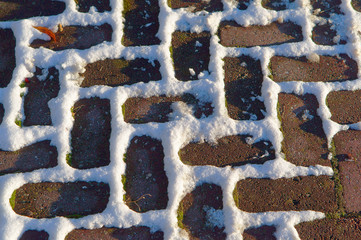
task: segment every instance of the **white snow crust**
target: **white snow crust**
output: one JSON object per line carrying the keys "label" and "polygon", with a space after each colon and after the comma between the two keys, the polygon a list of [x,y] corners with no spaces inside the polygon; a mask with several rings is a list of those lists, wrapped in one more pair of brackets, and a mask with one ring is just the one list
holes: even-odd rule
{"label": "white snow crust", "polygon": [[[162,42],[159,46],[125,47],[121,44],[124,22],[122,15],[123,1],[111,0],[112,12],[97,13],[94,9],[88,13],[78,13],[74,0],[63,0],[66,4],[66,9],[60,16],[38,17],[16,21],[0,22],[0,28],[12,28],[16,39],[16,66],[9,86],[0,90],[0,102],[4,104],[5,114],[3,122],[0,126],[0,149],[12,151],[48,138],[58,151],[58,165],[50,169],[42,169],[27,173],[19,173],[0,176],[0,239],[10,240],[15,239],[28,229],[48,230],[51,239],[61,240],[74,228],[98,228],[103,226],[125,228],[137,225],[148,226],[154,231],[163,230],[165,239],[184,239],[185,235],[177,223],[177,211],[180,200],[195,187],[205,182],[219,185],[223,192],[223,213],[210,213],[210,217],[223,218],[228,239],[242,239],[243,229],[265,225],[277,226],[276,238],[281,239],[300,239],[294,227],[298,223],[323,218],[323,213],[312,211],[299,211],[248,213],[236,208],[232,193],[238,180],[249,178],[287,178],[310,175],[334,175],[331,168],[322,166],[300,167],[285,161],[281,151],[282,134],[277,116],[277,97],[280,92],[301,94],[310,93],[316,95],[319,103],[318,113],[321,118],[329,142],[338,131],[348,129],[351,125],[340,125],[330,120],[331,115],[325,100],[330,91],[361,89],[360,68],[361,64],[361,14],[353,9],[349,0],[342,0],[341,8],[344,14],[337,19],[349,41],[346,45],[324,46],[316,45],[311,39],[311,31],[317,20],[311,16],[312,9],[308,0],[296,0],[288,10],[278,12],[262,8],[260,0],[252,0],[247,10],[239,11],[233,1],[223,0],[224,11],[210,14],[206,12],[191,13],[184,9],[170,9],[166,0],[159,0],[160,10],[159,20],[160,28],[157,35]],[[17,215],[12,209],[9,202],[12,192],[24,184],[47,181],[58,182],[70,182],[79,180],[107,182],[110,186],[111,195],[105,212],[76,219],[58,217],[51,219],[34,219]],[[131,138],[138,135],[148,135],[162,141],[165,157],[165,170],[169,181],[168,192],[169,201],[166,209],[139,214],[130,210],[123,201],[124,192],[121,179],[126,167],[122,159]],[[111,135],[110,142],[111,162],[108,166],[85,170],[74,169],[66,163],[66,155],[70,150],[70,134],[73,124],[73,118],[70,109],[78,99],[92,97],[109,98],[111,106]],[[237,134],[248,134],[253,136],[253,141],[270,140],[276,151],[276,159],[261,165],[249,164],[244,166],[219,168],[211,166],[186,166],[180,160],[177,151],[191,141],[204,141],[213,142],[222,137]],[[264,77],[262,94],[266,107],[266,117],[259,121],[236,121],[229,118],[225,106],[223,58],[227,56],[236,56],[247,55],[260,60]],[[307,56],[316,61],[318,55],[335,55],[345,52],[359,64],[359,79],[342,83],[334,82],[294,82],[276,83],[270,79],[268,66],[271,56],[278,55],[291,57]],[[139,57],[160,61],[162,81],[115,87],[99,86],[80,88],[81,79],[78,74],[85,71],[85,64],[108,58],[122,58],[130,60]],[[122,105],[129,97],[148,97],[158,95],[180,95],[185,92],[193,93],[197,98],[213,102],[214,114],[207,118],[195,119],[182,104],[172,106],[178,113],[167,123],[130,124],[123,122]],[[266,25],[276,21],[292,21],[302,26],[304,40],[296,43],[287,43],[275,46],[244,48],[222,47],[216,34],[219,24],[222,20],[234,20],[243,26],[254,25]],[[53,126],[36,126],[19,128],[15,123],[15,119],[23,116],[20,83],[35,71],[35,66],[45,68],[54,66],[59,70],[60,90],[58,97],[49,101]],[[169,49],[171,42],[171,33],[177,30],[197,32],[211,31],[209,74],[203,71],[198,81],[181,82],[176,80]],[[56,31],[59,23],[63,25],[98,25],[109,23],[113,29],[112,41],[103,43],[85,50],[67,50],[56,52],[44,48],[34,49],[28,46],[35,38],[50,39],[31,26],[46,26]],[[361,123],[352,125],[354,129],[361,130]],[[214,220],[217,226],[222,224]]]}

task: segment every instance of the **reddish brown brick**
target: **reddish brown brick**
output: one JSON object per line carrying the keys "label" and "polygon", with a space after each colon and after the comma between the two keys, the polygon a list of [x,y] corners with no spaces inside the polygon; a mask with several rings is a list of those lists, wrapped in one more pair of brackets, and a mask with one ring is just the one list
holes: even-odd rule
{"label": "reddish brown brick", "polygon": [[[7,86],[10,82],[12,78],[13,71],[16,65],[15,56],[15,49],[16,41],[12,30],[10,29],[4,29],[0,28],[0,43],[1,41],[0,48],[0,88],[2,88],[7,87]],[[0,9],[2,9],[1,6]]]}
{"label": "reddish brown brick", "polygon": [[348,131],[343,131],[336,134],[333,139],[335,148],[336,156],[339,162],[339,170],[341,182],[343,189],[343,198],[346,212],[361,212],[361,169],[361,131],[351,130],[346,130]]}
{"label": "reddish brown brick", "polygon": [[291,94],[279,93],[279,105],[278,109],[281,122],[281,127],[284,137],[282,144],[282,150],[285,154],[286,160],[296,165],[304,166],[319,165],[331,166],[331,163],[328,159],[328,149],[326,137],[322,127],[322,122],[320,118],[317,114],[317,110],[319,105],[315,96],[310,94],[306,94],[302,96]]}
{"label": "reddish brown brick", "polygon": [[219,30],[220,43],[224,46],[229,47],[244,47],[263,46],[276,45],[285,43],[298,42],[303,40],[302,31],[301,27],[291,22],[287,22],[283,23],[274,22],[268,25],[264,26],[259,26],[257,25],[253,26],[243,27],[232,21],[224,21],[226,22],[221,22]]}
{"label": "reddish brown brick", "polygon": [[361,90],[357,90],[355,91],[340,91],[330,92],[327,97],[327,104],[330,110],[332,115],[331,120],[341,124],[349,124],[356,123],[361,121]]}
{"label": "reddish brown brick", "polygon": [[219,167],[224,167],[229,165],[233,166],[237,166],[251,163],[252,164],[261,164],[267,161],[275,158],[275,152],[270,141],[260,141],[255,143],[251,142],[251,137],[244,135],[236,135],[234,136],[228,136],[219,139],[216,145],[205,142],[206,143],[189,143],[179,151],[180,160],[186,164],[194,166],[197,165],[211,165]]}
{"label": "reddish brown brick", "polygon": [[273,179],[246,179],[238,182],[234,191],[234,195],[236,204],[242,211],[251,212],[282,211],[296,211],[311,210],[325,212],[334,212],[337,210],[336,195],[334,189],[334,182],[327,176],[308,176],[304,177],[299,177],[291,179],[284,179],[284,178],[272,180]]}
{"label": "reddish brown brick", "polygon": [[47,240],[49,239],[49,235],[46,231],[42,230],[44,231],[30,230],[26,230],[22,235],[19,240]]}
{"label": "reddish brown brick", "polygon": [[9,203],[17,214],[33,218],[52,218],[56,216],[63,216],[71,218],[78,218],[83,216],[102,212],[106,207],[110,193],[110,189],[108,184],[97,182],[77,182],[59,183],[44,182],[40,183],[30,183],[26,184],[14,191]]}
{"label": "reddish brown brick", "polygon": [[328,24],[318,24],[313,28],[312,35],[312,39],[316,44],[323,45],[333,45],[342,44],[346,44],[346,40],[345,42],[346,37],[344,36],[338,36],[341,38],[337,39],[337,31],[333,29],[332,30],[332,25]]}
{"label": "reddish brown brick", "polygon": [[190,10],[194,13],[200,11],[214,12],[223,10],[223,6],[222,1],[218,0],[202,1],[196,1],[178,0],[169,0],[168,3],[171,8],[176,9],[182,8],[186,8]]}
{"label": "reddish brown brick", "polygon": [[359,12],[361,12],[361,1],[359,0],[351,0],[351,4],[354,9]]}
{"label": "reddish brown brick", "polygon": [[285,10],[288,8],[291,3],[295,2],[295,0],[262,0],[262,5],[264,8],[278,11]]}
{"label": "reddish brown brick", "polygon": [[341,54],[340,56],[319,56],[320,58],[319,62],[314,62],[308,61],[306,57],[293,58],[280,56],[273,56],[270,61],[270,66],[272,77],[275,82],[301,81],[308,82],[328,82],[343,81],[357,79],[358,68],[356,62],[345,54]]}
{"label": "reddish brown brick", "polygon": [[334,219],[330,219],[324,218],[326,219],[311,221],[313,222],[304,222],[299,224],[295,226],[299,234],[300,239],[304,240],[323,239],[345,239],[352,240],[361,239],[361,222],[360,218],[348,218]]}
{"label": "reddish brown brick", "polygon": [[25,147],[13,152],[0,150],[0,175],[11,173],[20,172],[29,172],[38,169],[55,167],[57,164],[57,157],[58,155],[56,147],[50,145],[50,140],[39,142]]}
{"label": "reddish brown brick", "polygon": [[274,238],[274,233],[276,232],[276,228],[273,226],[260,226],[262,227],[253,228],[249,228],[244,231],[243,236],[243,240],[276,240],[275,236]]}
{"label": "reddish brown brick", "polygon": [[76,0],[77,8],[79,12],[89,12],[90,8],[90,7],[94,6],[98,12],[111,11],[110,3],[109,0]]}

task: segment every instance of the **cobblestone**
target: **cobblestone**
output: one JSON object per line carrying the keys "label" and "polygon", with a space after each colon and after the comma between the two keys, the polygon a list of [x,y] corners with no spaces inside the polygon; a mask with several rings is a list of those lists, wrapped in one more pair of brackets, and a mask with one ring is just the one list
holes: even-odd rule
{"label": "cobblestone", "polygon": [[329,108],[332,115],[331,120],[341,124],[351,124],[356,123],[361,121],[361,113],[357,110],[361,109],[361,90],[355,91],[338,91],[330,92],[327,97],[327,104]]}
{"label": "cobblestone", "polygon": [[12,30],[8,29],[1,29],[0,27],[0,42],[3,44],[0,44],[0,77],[1,75],[0,88],[8,87],[7,86],[11,80],[13,72],[14,69],[16,64],[15,59],[15,49],[16,41]]}

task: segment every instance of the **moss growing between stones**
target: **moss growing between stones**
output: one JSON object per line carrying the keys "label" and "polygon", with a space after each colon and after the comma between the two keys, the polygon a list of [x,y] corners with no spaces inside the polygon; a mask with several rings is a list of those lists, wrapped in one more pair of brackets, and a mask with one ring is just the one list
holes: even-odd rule
{"label": "moss growing between stones", "polygon": [[72,215],[68,215],[64,216],[67,218],[71,218],[78,219],[84,217],[84,215],[78,214],[70,214]]}
{"label": "moss growing between stones", "polygon": [[22,126],[22,121],[19,117],[15,120],[15,124],[21,128]]}
{"label": "moss growing between stones", "polygon": [[66,156],[66,161],[69,166],[72,166],[72,153],[67,153]]}
{"label": "moss growing between stones", "polygon": [[180,202],[179,207],[177,211],[177,218],[178,226],[183,229],[184,229],[183,218],[184,220],[184,210],[182,202],[181,204]]}
{"label": "moss growing between stones", "polygon": [[10,199],[9,200],[10,204],[13,210],[15,207],[15,203],[16,193],[16,189],[12,194]]}

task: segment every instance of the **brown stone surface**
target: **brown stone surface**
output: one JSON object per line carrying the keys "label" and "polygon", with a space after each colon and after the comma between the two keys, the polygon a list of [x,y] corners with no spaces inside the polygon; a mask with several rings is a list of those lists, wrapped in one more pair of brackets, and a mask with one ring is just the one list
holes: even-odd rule
{"label": "brown stone surface", "polygon": [[270,24],[265,26],[261,26],[257,25],[245,27],[239,25],[233,21],[225,21],[220,23],[219,34],[220,39],[220,43],[224,46],[229,47],[244,47],[265,46],[276,45],[285,43],[298,42],[303,40],[302,31],[301,27],[291,22],[287,22],[283,23],[274,22]]}
{"label": "brown stone surface", "polygon": [[85,77],[81,84],[81,87],[90,87],[96,85],[105,85],[114,87],[117,86],[129,85],[134,84],[140,82],[148,83],[150,81],[157,81],[162,79],[161,75],[159,70],[160,66],[159,62],[155,60],[153,64],[146,59],[142,58],[138,58],[130,61],[123,59],[108,59],[102,60],[92,63],[87,64],[85,68],[87,70],[79,76]]}
{"label": "brown stone surface", "polygon": [[161,123],[170,121],[169,115],[173,112],[171,105],[176,102],[184,102],[193,108],[193,114],[196,118],[207,117],[213,113],[213,108],[209,102],[204,102],[200,101],[190,94],[184,94],[183,96],[169,97],[163,96],[159,96],[147,98],[131,98],[127,99],[123,106],[124,121],[128,123],[139,124],[151,122],[159,122]]}
{"label": "brown stone surface", "polygon": [[35,39],[30,45],[31,47],[36,48],[44,47],[55,51],[59,51],[69,49],[87,49],[91,47],[101,43],[105,41],[112,41],[112,27],[108,24],[104,24],[99,26],[64,26],[63,31],[59,31],[55,33],[56,38],[56,42],[52,40],[48,41],[39,39]]}
{"label": "brown stone surface", "polygon": [[212,221],[212,213],[216,215],[216,211],[222,211],[223,207],[222,196],[222,189],[218,185],[205,183],[199,186],[198,186],[190,193],[185,196],[180,203],[178,211],[178,222],[179,226],[187,231],[190,240],[207,239],[215,239],[219,240],[226,239],[226,235],[224,232],[224,227],[218,225],[223,225],[223,222],[219,222],[216,226]]}
{"label": "brown stone surface", "polygon": [[327,176],[307,176],[305,177],[298,177],[291,179],[287,179],[283,178],[279,179],[246,179],[238,182],[234,191],[234,195],[236,204],[242,211],[251,212],[282,211],[299,211],[310,210],[324,212],[335,212],[337,209],[336,196],[334,188],[334,182]]}
{"label": "brown stone surface", "polygon": [[133,211],[140,212],[146,212],[152,210],[164,209],[167,207],[168,199],[167,191],[168,181],[164,168],[164,158],[163,147],[161,141],[152,138],[148,136],[137,136],[132,139],[128,148],[124,159],[126,164],[126,169],[125,176],[123,176],[123,182],[126,193],[124,197],[125,202]]}
{"label": "brown stone surface", "polygon": [[232,119],[239,120],[260,120],[264,118],[265,107],[262,99],[258,99],[261,97],[261,92],[263,77],[260,61],[247,56],[242,56],[237,58],[229,57],[224,58],[224,63],[225,79],[224,77],[226,104],[228,114]]}
{"label": "brown stone surface", "polygon": [[338,91],[330,92],[327,97],[327,104],[332,114],[331,119],[336,122],[342,124],[349,124],[356,123],[361,121],[361,90],[357,90],[355,91]]}
{"label": "brown stone surface", "polygon": [[252,228],[246,229],[243,234],[243,240],[276,240],[275,236],[274,238],[274,233],[276,232],[276,228],[273,226],[260,226],[262,227]]}
{"label": "brown stone surface", "polygon": [[81,99],[75,103],[73,108],[74,124],[71,134],[71,143],[72,151],[67,160],[68,164],[74,168],[85,169],[104,166],[108,165],[110,162],[110,157],[109,142],[111,130],[110,101],[107,99],[92,98],[88,99]]}
{"label": "brown stone surface", "polygon": [[25,119],[23,123],[24,126],[41,125],[52,125],[51,114],[50,110],[48,106],[48,102],[53,98],[57,97],[58,93],[60,89],[59,80],[59,71],[54,67],[47,69],[41,69],[37,67],[33,77],[28,79],[28,83],[25,83],[28,90],[25,96],[24,101],[24,107]]}
{"label": "brown stone surface", "polygon": [[65,9],[65,3],[60,1],[52,1],[34,0],[30,1],[18,0],[2,0],[0,3],[0,21],[17,20],[39,16],[45,16],[56,15],[62,13]]}
{"label": "brown stone surface", "polygon": [[204,11],[211,12],[222,11],[223,9],[223,5],[221,0],[200,1],[199,1],[179,0],[168,0],[168,3],[171,8],[175,9],[184,8],[188,8],[192,13],[196,12],[204,10]]}
{"label": "brown stone surface", "polygon": [[124,4],[123,17],[125,18],[124,29],[124,33],[122,43],[125,46],[155,45],[160,43],[160,41],[156,35],[158,31],[159,27],[158,15],[160,11],[159,5],[157,0],[150,0],[146,1],[140,0],[124,0]]}
{"label": "brown stone surface", "polygon": [[89,12],[90,7],[93,6],[95,7],[98,12],[111,11],[110,3],[109,0],[75,0],[77,4],[78,10],[80,12]]}
{"label": "brown stone surface", "polygon": [[319,9],[320,9],[320,12],[316,16],[328,18],[333,14],[340,14],[342,13],[340,7],[341,1],[343,0],[310,0],[310,2],[314,10]]}
{"label": "brown stone surface", "polygon": [[346,41],[344,40],[345,36],[342,37],[343,39],[340,38],[340,41],[334,41],[334,37],[335,38],[337,34],[336,30],[330,28],[333,26],[329,24],[326,24],[322,25],[318,24],[313,28],[312,35],[312,39],[316,44],[323,45],[337,45],[338,43],[342,44],[346,44]]}
{"label": "brown stone surface", "polygon": [[300,239],[304,240],[323,239],[335,239],[352,240],[361,239],[361,218],[353,218],[345,219],[347,218],[335,219],[330,219],[324,218],[326,219],[317,220],[310,222],[304,222],[299,224],[295,226],[299,234]]}
{"label": "brown stone surface", "polygon": [[319,105],[315,96],[310,94],[306,94],[301,96],[292,94],[279,93],[279,102],[278,109],[281,122],[281,128],[284,138],[282,144],[282,150],[285,154],[286,160],[296,165],[305,166],[311,166],[318,165],[331,166],[331,162],[328,159],[328,149],[326,136],[323,130],[322,121],[317,114],[317,110]]}
{"label": "brown stone surface", "polygon": [[76,229],[70,232],[65,238],[65,240],[93,240],[97,239],[102,240],[156,240],[164,240],[163,232],[159,231],[155,232],[151,232],[149,227],[137,226],[138,227],[125,228],[119,229],[121,228],[108,228],[104,227],[97,229]]}
{"label": "brown stone surface", "polygon": [[291,3],[295,2],[295,0],[262,0],[262,6],[267,9],[275,10],[277,11],[286,10],[290,4]]}
{"label": "brown stone surface", "polygon": [[179,155],[182,162],[188,165],[196,166],[197,165],[211,165],[219,167],[224,167],[229,165],[234,166],[249,164],[262,164],[267,161],[275,158],[275,152],[270,141],[260,141],[255,143],[251,142],[248,145],[247,141],[251,141],[251,137],[244,135],[236,135],[234,136],[228,136],[219,139],[216,145],[205,142],[203,143],[189,143],[179,151]]}
{"label": "brown stone surface", "polygon": [[351,130],[343,131],[336,134],[333,139],[336,153],[336,157],[339,162],[339,170],[341,182],[343,189],[343,194],[344,204],[346,212],[361,213],[361,140],[361,131]]}
{"label": "brown stone surface", "polygon": [[319,62],[312,62],[307,60],[306,57],[294,58],[279,56],[275,56],[271,58],[270,62],[270,66],[272,77],[275,82],[299,81],[310,82],[320,82],[318,81],[328,82],[343,81],[356,79],[358,71],[357,64],[353,59],[344,54],[339,55],[341,56],[320,56]]}
{"label": "brown stone surface", "polygon": [[361,12],[361,0],[351,0],[351,4],[354,9],[359,12]]}
{"label": "brown stone surface", "polygon": [[7,86],[11,80],[13,71],[16,65],[15,58],[15,49],[16,41],[12,30],[10,29],[4,29],[0,28],[0,43],[1,41],[0,48],[0,88],[8,87]]}
{"label": "brown stone surface", "polygon": [[28,230],[22,234],[22,235],[19,240],[47,240],[49,239],[49,235],[46,231]]}
{"label": "brown stone surface", "polygon": [[0,176],[4,174],[20,172],[29,172],[38,169],[55,167],[57,164],[57,157],[58,155],[56,147],[50,145],[50,140],[46,140],[25,147],[13,152],[0,150]]}
{"label": "brown stone surface", "polygon": [[[176,78],[181,81],[197,80],[199,73],[204,71],[208,71],[208,68],[210,56],[209,49],[211,36],[209,32],[194,33],[188,32],[176,31],[172,33],[171,50],[171,55],[173,59],[174,69]],[[193,69],[194,73],[192,73],[190,69]]]}
{"label": "brown stone surface", "polygon": [[110,193],[110,189],[108,184],[96,182],[79,182],[59,183],[43,182],[41,183],[28,183],[15,190],[10,201],[13,209],[17,214],[33,218],[51,218],[57,216],[63,216],[71,218],[78,218],[83,216],[102,212],[106,207]]}

